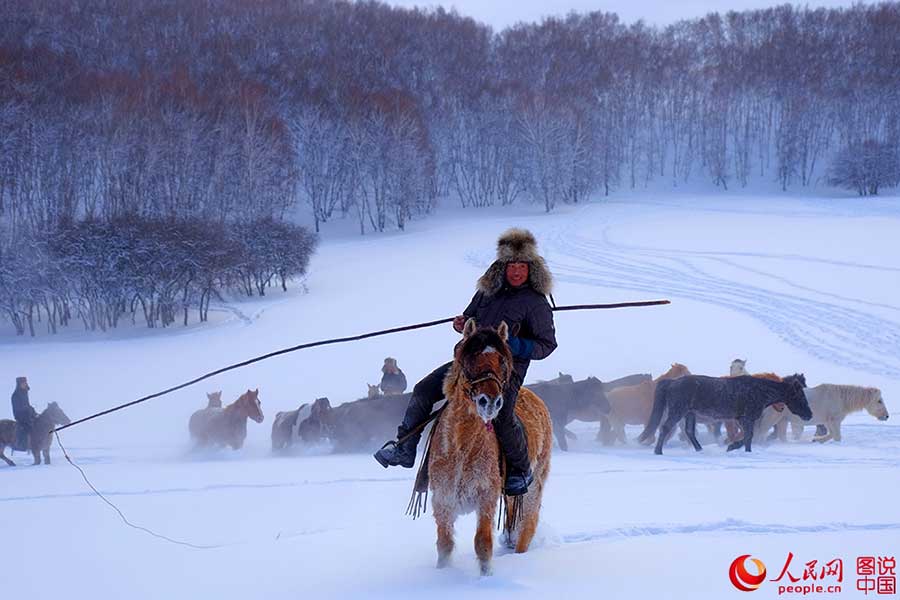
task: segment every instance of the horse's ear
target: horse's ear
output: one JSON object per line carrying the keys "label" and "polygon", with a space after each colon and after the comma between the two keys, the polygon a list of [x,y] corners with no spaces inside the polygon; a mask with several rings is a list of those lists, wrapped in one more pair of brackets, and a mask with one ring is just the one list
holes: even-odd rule
{"label": "horse's ear", "polygon": [[504,342],[507,342],[509,337],[509,329],[507,323],[504,321],[502,321],[499,326],[497,332],[498,334]]}
{"label": "horse's ear", "polygon": [[463,331],[463,336],[468,337],[475,333],[477,329],[477,324],[474,318],[469,318],[466,322]]}

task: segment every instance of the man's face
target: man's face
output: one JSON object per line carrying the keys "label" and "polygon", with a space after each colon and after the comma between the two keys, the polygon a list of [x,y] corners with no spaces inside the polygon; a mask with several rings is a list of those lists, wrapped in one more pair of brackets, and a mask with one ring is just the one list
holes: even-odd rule
{"label": "man's face", "polygon": [[26,380],[24,380],[19,382],[19,386],[21,390],[28,391],[30,389]]}
{"label": "man's face", "polygon": [[506,271],[506,277],[509,284],[514,287],[520,286],[527,282],[529,273],[529,267],[528,263],[522,262],[512,262],[507,264]]}

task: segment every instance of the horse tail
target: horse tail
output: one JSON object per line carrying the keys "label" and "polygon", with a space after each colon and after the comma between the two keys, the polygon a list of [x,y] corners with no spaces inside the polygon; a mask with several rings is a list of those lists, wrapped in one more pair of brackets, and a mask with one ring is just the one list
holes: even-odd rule
{"label": "horse tail", "polygon": [[656,386],[652,411],[644,430],[639,436],[638,441],[642,443],[654,436],[662,420],[665,410],[667,402],[666,397],[666,391],[668,387],[674,380],[660,380]]}

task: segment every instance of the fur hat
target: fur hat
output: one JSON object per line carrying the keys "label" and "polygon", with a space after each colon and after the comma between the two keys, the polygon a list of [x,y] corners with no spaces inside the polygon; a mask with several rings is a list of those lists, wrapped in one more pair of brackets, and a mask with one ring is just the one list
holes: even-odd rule
{"label": "fur hat", "polygon": [[529,264],[529,276],[528,283],[534,290],[543,295],[549,295],[552,290],[552,276],[544,260],[537,252],[537,241],[530,231],[518,228],[511,228],[500,236],[497,243],[497,257],[478,282],[478,290],[489,296],[494,294],[502,288],[505,282],[506,264],[513,262],[523,262]]}
{"label": "fur hat", "polygon": [[16,384],[20,384],[27,383],[27,377],[21,376],[23,377],[17,377],[16,380]]}

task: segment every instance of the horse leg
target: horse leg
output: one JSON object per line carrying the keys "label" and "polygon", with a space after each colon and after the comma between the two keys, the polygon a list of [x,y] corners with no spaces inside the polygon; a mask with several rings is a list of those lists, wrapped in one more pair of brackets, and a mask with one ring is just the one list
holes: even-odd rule
{"label": "horse leg", "polygon": [[775,430],[776,438],[778,441],[783,443],[787,441],[787,426],[788,424],[786,418],[782,417],[775,425]]}
{"label": "horse leg", "polygon": [[481,575],[486,576],[492,574],[492,564],[493,540],[492,536],[495,507],[495,502],[482,503],[478,512],[478,521],[475,539],[475,551],[479,562]]}
{"label": "horse leg", "polygon": [[792,437],[794,441],[798,441],[802,438],[804,431],[805,427],[803,423],[799,418],[793,417],[788,417],[790,420],[792,432]]}
{"label": "horse leg", "polygon": [[[744,430],[741,439],[733,441],[727,446],[727,451],[731,451],[739,448],[743,446],[749,452],[749,441],[752,437],[755,419],[745,419],[741,421],[741,426]],[[730,420],[725,423],[732,423],[735,433],[738,428],[738,422],[735,420]]]}
{"label": "horse leg", "polygon": [[449,565],[452,551],[454,547],[454,527],[455,515],[451,508],[440,506],[433,506],[434,517],[437,525],[437,549],[438,553],[437,568],[444,568]]}
{"label": "horse leg", "polygon": [[36,466],[41,464],[41,460],[40,451],[38,448],[32,448],[32,454],[34,459],[33,466]]}
{"label": "horse leg", "polygon": [[741,421],[741,425],[744,431],[744,436],[742,441],[746,452],[751,452],[754,429],[754,424],[760,416],[758,413],[755,417],[751,416],[747,416]]}
{"label": "horse leg", "polygon": [[[537,526],[540,506],[540,500],[542,493],[540,489],[536,489],[521,500],[523,513],[519,527],[519,532],[515,550],[516,553],[523,553],[527,551],[535,535]],[[537,484],[539,488],[541,484]]]}
{"label": "horse leg", "polygon": [[617,432],[618,428],[618,422],[616,418],[612,416],[603,416],[600,421],[601,425],[599,430],[597,439],[605,446],[613,446],[618,436]]}
{"label": "horse leg", "polygon": [[696,437],[696,415],[692,412],[686,415],[685,420],[685,433],[696,451],[701,451],[702,447]]}
{"label": "horse leg", "polygon": [[[817,442],[823,443],[828,441],[833,438],[833,424],[829,421],[824,424],[817,425],[817,433],[812,439],[812,441]],[[819,427],[825,428],[825,432],[823,434],[819,434]]]}
{"label": "horse leg", "polygon": [[51,464],[49,448],[46,448],[42,451],[44,459],[44,464],[49,465]]}
{"label": "horse leg", "polygon": [[832,420],[829,424],[829,430],[831,433],[833,441],[839,442],[842,440],[841,433],[841,420]]}
{"label": "horse leg", "polygon": [[564,420],[558,420],[560,421],[553,420],[553,427],[556,438],[560,448],[563,451],[568,451],[568,443],[566,437],[566,433]]}
{"label": "horse leg", "polygon": [[653,453],[657,455],[662,455],[662,449],[664,445],[668,440],[672,433],[683,417],[683,412],[679,407],[669,406],[669,412],[667,417],[661,427],[658,439]]}
{"label": "horse leg", "polygon": [[5,447],[0,446],[0,458],[1,458],[5,461],[8,466],[15,466],[15,464],[12,460],[5,456]]}

